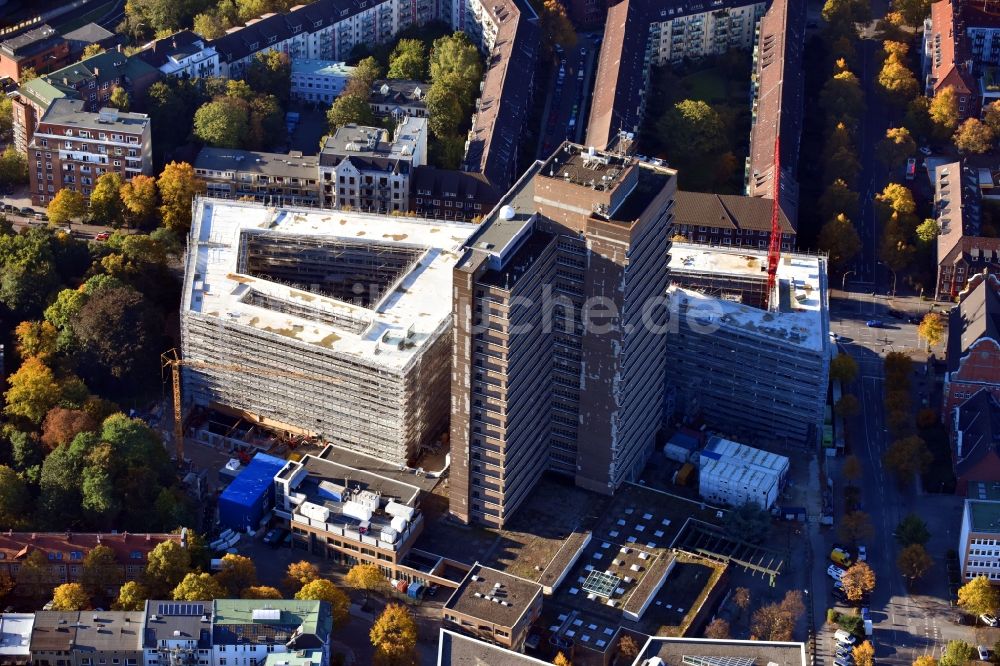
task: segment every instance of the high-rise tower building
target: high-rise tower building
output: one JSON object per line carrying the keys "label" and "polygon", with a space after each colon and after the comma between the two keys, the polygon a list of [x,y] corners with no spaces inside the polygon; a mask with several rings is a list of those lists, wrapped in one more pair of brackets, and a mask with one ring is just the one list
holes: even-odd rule
{"label": "high-rise tower building", "polygon": [[545,163],[538,162],[522,176],[468,243],[454,270],[453,305],[455,317],[452,374],[450,510],[459,520],[501,527],[529,493],[543,471],[550,469],[573,476],[580,487],[607,493],[637,476],[648,458],[661,420],[666,353],[664,294],[668,285],[668,258],[676,177],[672,170],[625,155],[564,143]]}

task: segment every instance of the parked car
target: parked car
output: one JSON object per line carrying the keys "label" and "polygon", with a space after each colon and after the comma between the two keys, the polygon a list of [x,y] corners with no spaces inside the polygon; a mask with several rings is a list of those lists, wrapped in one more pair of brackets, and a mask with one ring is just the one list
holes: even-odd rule
{"label": "parked car", "polygon": [[880,328],[884,326],[884,323],[880,320],[873,320],[875,319],[866,321],[866,326],[874,328]]}
{"label": "parked car", "polygon": [[33,208],[29,207],[24,207],[20,209],[20,214],[29,216],[34,214],[35,212]]}
{"label": "parked car", "polygon": [[46,213],[42,212],[36,212],[33,216],[36,220],[43,221],[48,221],[48,217]]}
{"label": "parked car", "polygon": [[835,565],[830,565],[827,570],[827,574],[834,580],[839,582],[842,578],[845,572],[845,570]]}
{"label": "parked car", "polygon": [[852,661],[847,659],[846,657],[837,657],[834,661],[834,666],[852,666]]}
{"label": "parked car", "polygon": [[274,548],[279,547],[288,533],[288,531],[282,528],[273,528],[267,533],[263,539],[264,543]]}
{"label": "parked car", "polygon": [[980,645],[977,648],[978,656],[981,661],[989,661],[990,657],[990,650],[986,646]]}
{"label": "parked car", "polygon": [[841,567],[848,567],[852,565],[850,553],[839,548],[834,548],[831,552],[829,558],[833,563]]}
{"label": "parked car", "polygon": [[991,627],[997,627],[1000,622],[995,616],[988,614],[983,614],[978,617],[982,622]]}
{"label": "parked car", "polygon": [[919,148],[919,152],[926,157],[931,155],[933,151],[928,147],[926,146],[922,146]]}
{"label": "parked car", "polygon": [[866,546],[862,545],[859,545],[857,550],[858,550],[857,560],[861,562],[867,562],[867,555]]}
{"label": "parked car", "polygon": [[843,629],[838,629],[834,635],[835,640],[840,644],[851,645],[855,645],[857,638],[852,634]]}
{"label": "parked car", "polygon": [[861,617],[863,621],[871,621],[871,616],[869,607],[861,607]]}
{"label": "parked car", "polygon": [[95,240],[100,241],[105,241],[109,239],[110,237],[110,233],[108,232],[101,232],[97,234],[96,234],[94,238]]}

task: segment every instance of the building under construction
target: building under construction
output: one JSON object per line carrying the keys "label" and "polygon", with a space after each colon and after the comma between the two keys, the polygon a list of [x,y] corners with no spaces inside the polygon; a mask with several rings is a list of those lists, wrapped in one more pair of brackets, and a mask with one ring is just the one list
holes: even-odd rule
{"label": "building under construction", "polygon": [[830,351],[826,257],[786,252],[781,254],[773,293],[768,294],[767,253],[740,249],[673,243],[669,265],[671,285],[667,292],[672,323],[668,343],[667,405],[674,405],[684,420],[700,419],[710,427],[747,443],[810,447],[818,444],[826,404]]}
{"label": "building under construction", "polygon": [[194,203],[182,299],[183,390],[185,402],[212,407],[279,430],[318,436],[358,452],[399,463],[412,461],[424,446],[448,428],[451,336],[451,275],[459,251],[475,227],[466,224],[315,209],[271,208],[255,203],[199,198]]}

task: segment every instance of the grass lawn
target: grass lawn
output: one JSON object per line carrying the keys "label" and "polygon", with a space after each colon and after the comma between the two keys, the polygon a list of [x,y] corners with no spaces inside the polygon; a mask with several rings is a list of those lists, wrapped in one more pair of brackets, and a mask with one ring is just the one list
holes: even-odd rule
{"label": "grass lawn", "polygon": [[728,100],[727,81],[721,68],[716,67],[692,73],[680,80],[687,98],[705,101],[710,104],[724,103]]}

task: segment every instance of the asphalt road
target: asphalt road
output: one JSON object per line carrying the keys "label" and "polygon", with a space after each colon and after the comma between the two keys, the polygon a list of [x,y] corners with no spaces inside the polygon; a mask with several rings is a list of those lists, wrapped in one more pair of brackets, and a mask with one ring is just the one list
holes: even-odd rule
{"label": "asphalt road", "polygon": [[584,140],[591,99],[591,90],[598,58],[600,34],[578,33],[576,46],[561,54],[557,53],[551,65],[551,84],[548,88],[548,97],[544,108],[537,159],[547,159],[564,139],[579,143]]}

